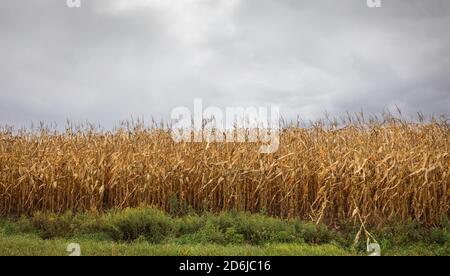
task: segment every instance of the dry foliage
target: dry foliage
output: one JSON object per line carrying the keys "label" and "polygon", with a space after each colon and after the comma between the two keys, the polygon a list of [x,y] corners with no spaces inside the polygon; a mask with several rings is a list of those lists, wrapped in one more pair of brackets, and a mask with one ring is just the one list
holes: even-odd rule
{"label": "dry foliage", "polygon": [[389,221],[405,222],[411,220],[435,225],[444,217],[449,217],[450,194],[449,175],[450,159],[449,152],[450,142],[449,127],[446,121],[416,124],[403,121],[391,120],[383,123],[348,123],[342,128],[317,125],[306,128],[288,126],[282,130],[279,150],[273,154],[258,154],[259,145],[250,143],[175,143],[168,132],[160,128],[135,126],[108,132],[92,129],[76,130],[70,129],[63,133],[52,132],[43,127],[38,132],[24,131],[13,132],[5,127],[0,133],[0,215],[30,214],[37,211],[49,211],[60,213],[67,211],[101,210],[142,205],[153,205],[168,210],[175,199],[179,206],[188,206],[194,210],[215,212],[230,210],[261,212],[280,217],[297,217],[330,223],[355,219],[357,214],[369,223],[383,224]]}

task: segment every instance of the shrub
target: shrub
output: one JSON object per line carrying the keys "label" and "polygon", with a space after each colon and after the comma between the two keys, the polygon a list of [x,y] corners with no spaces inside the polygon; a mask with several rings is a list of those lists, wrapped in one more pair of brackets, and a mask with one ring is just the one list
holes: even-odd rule
{"label": "shrub", "polygon": [[120,212],[110,214],[107,218],[107,230],[114,240],[125,241],[131,241],[143,236],[149,243],[159,243],[169,236],[173,235],[174,226],[170,218],[163,212],[159,210],[151,208],[136,208],[134,209],[126,209]]}

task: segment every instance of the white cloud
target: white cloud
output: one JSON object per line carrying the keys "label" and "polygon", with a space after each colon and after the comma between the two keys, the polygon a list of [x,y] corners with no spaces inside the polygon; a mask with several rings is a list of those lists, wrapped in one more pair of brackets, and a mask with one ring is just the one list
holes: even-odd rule
{"label": "white cloud", "polygon": [[282,107],[281,112],[293,118],[297,114],[310,118],[322,115],[326,110],[336,115],[349,111],[379,112],[396,104],[404,108],[406,112],[448,113],[450,82],[447,75],[450,70],[450,61],[447,57],[450,40],[446,27],[450,24],[450,5],[448,1],[434,0],[430,1],[406,0],[386,2],[382,9],[368,9],[364,1],[300,0],[102,0],[83,1],[80,9],[70,9],[55,1],[3,0],[0,4],[0,123],[24,124],[30,121],[47,120],[62,122],[67,118],[75,120],[89,120],[109,126],[120,120],[139,115],[167,118],[172,108],[181,105],[191,105],[194,98],[202,97],[207,105],[259,105],[275,103]]}

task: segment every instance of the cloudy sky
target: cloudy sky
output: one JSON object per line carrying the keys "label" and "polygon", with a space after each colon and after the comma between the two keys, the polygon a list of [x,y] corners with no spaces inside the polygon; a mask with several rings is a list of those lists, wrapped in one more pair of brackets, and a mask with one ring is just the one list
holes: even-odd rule
{"label": "cloudy sky", "polygon": [[0,124],[26,125],[41,120],[60,123],[68,119],[75,121],[88,120],[108,127],[123,119],[134,117],[154,118],[169,118],[171,110],[177,106],[192,107],[194,98],[202,98],[205,106],[221,106],[278,105],[284,116],[313,119],[327,112],[333,115],[362,110],[368,113],[376,113],[397,105],[406,113],[449,114],[450,98],[450,0],[382,0],[382,8],[369,8],[364,0],[81,0],[81,8],[68,8],[65,0],[0,0]]}

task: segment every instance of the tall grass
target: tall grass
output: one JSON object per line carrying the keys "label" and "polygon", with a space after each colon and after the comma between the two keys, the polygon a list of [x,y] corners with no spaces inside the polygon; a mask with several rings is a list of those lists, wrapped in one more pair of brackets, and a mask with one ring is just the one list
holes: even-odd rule
{"label": "tall grass", "polygon": [[285,218],[295,217],[332,224],[359,218],[367,223],[382,224],[394,221],[414,221],[427,224],[438,224],[441,219],[450,217],[450,155],[450,134],[448,122],[444,120],[418,124],[391,118],[382,122],[347,121],[346,125],[339,128],[332,125],[318,124],[308,127],[288,125],[281,132],[279,150],[271,155],[258,153],[259,145],[255,143],[174,143],[168,131],[158,127],[144,127],[140,124],[109,131],[69,128],[62,133],[42,127],[37,131],[14,131],[4,127],[0,132],[0,215],[31,214],[39,210],[61,213],[66,211],[103,210],[138,206],[142,204],[156,206],[167,211],[177,210],[181,212],[187,210],[218,212],[228,210],[259,212]]}

